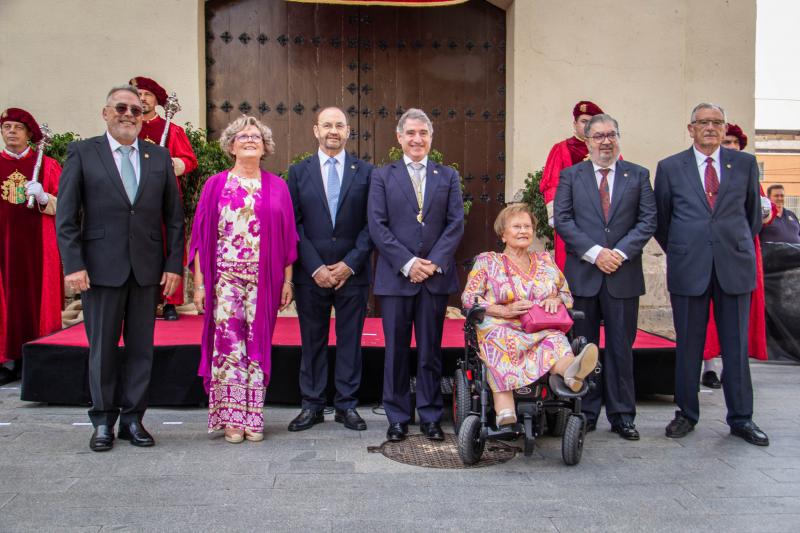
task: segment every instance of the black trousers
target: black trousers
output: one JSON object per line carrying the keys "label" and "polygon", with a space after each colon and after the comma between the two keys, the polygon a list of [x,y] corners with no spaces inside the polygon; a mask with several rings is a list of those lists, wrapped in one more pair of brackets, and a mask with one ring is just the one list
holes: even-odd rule
{"label": "black trousers", "polygon": [[325,393],[328,379],[328,349],[331,309],[336,309],[336,354],[334,374],[335,389],[334,406],[339,409],[355,408],[358,404],[357,393],[361,383],[362,365],[361,341],[368,297],[368,285],[354,285],[346,283],[340,290],[322,288],[316,285],[296,284],[296,302],[302,342],[301,364],[299,378],[303,408],[317,410],[324,408],[326,401]]}
{"label": "black trousers", "polygon": [[713,299],[715,316],[721,349],[723,365],[723,390],[728,412],[726,420],[730,426],[738,426],[751,420],[753,412],[753,394],[747,350],[748,346],[748,329],[751,293],[732,295],[722,291],[713,267],[708,289],[701,296],[670,295],[672,306],[676,337],[675,402],[684,416],[695,423],[699,420],[699,403],[698,394],[709,311],[709,300]]}
{"label": "black trousers", "polygon": [[601,377],[583,400],[582,409],[590,421],[597,421],[602,406],[605,402],[607,420],[613,425],[634,421],[636,411],[632,348],[637,330],[639,298],[616,298],[610,295],[604,279],[598,294],[593,297],[574,297],[574,308],[583,311],[586,315],[586,319],[575,323],[574,330],[575,334],[585,336],[589,342],[599,344],[600,324],[603,320],[605,339],[605,347],[601,356],[602,371]]}
{"label": "black trousers", "polygon": [[[160,285],[139,286],[132,273],[126,283],[119,287],[93,286],[82,295],[84,322],[89,343],[89,379],[92,404],[89,415],[93,425],[114,425],[119,416],[123,424],[141,419],[145,413],[153,358],[153,341],[156,306],[160,293]],[[126,347],[117,347],[121,333]]]}
{"label": "black trousers", "polygon": [[383,404],[389,423],[409,423],[412,413],[412,405],[410,391],[410,346],[413,325],[417,349],[416,402],[421,423],[437,422],[441,419],[443,402],[441,390],[442,357],[441,348],[443,326],[448,296],[431,294],[424,285],[415,296],[381,296],[382,320],[386,345],[384,371]]}

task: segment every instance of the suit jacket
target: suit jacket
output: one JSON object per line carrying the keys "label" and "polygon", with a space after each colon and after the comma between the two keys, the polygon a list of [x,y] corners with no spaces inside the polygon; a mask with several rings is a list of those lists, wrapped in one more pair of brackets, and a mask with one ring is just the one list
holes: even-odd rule
{"label": "suit jacket", "polygon": [[658,162],[655,180],[655,194],[658,211],[658,224],[655,236],[667,255],[667,274],[668,290],[672,293],[685,296],[699,296],[707,290],[713,266],[722,289],[728,294],[745,294],[755,289],[756,263],[753,239],[762,226],[761,218],[758,169],[755,157],[745,152],[720,148],[720,186],[713,213],[708,204],[694,152],[691,148]]}
{"label": "suit jacket", "polygon": [[401,268],[413,257],[428,259],[441,268],[442,273],[436,273],[423,283],[432,294],[444,295],[458,292],[459,285],[455,264],[455,254],[464,231],[464,219],[463,202],[459,175],[453,168],[436,163],[429,159],[426,169],[426,181],[422,212],[423,225],[417,221],[418,206],[416,196],[406,167],[402,159],[373,170],[371,181],[368,206],[368,219],[370,236],[378,252],[374,289],[375,295],[412,296],[421,290],[422,284],[414,284],[401,273]]}
{"label": "suit jacket", "polygon": [[[184,226],[182,205],[169,153],[166,149],[146,142],[139,142],[140,170],[139,186],[133,204],[128,199],[105,134],[87,140],[71,143],[60,179],[58,205],[56,217],[58,242],[66,274],[87,269],[91,285],[118,287],[124,284],[132,271],[137,282],[142,286],[159,284],[163,271],[182,274],[182,257],[184,249]],[[166,259],[161,227],[163,219],[166,230]]]}
{"label": "suit jacket", "polygon": [[294,282],[300,284],[315,284],[312,275],[321,266],[343,261],[354,271],[353,276],[348,280],[348,284],[368,286],[371,281],[371,265],[369,260],[372,247],[367,224],[367,203],[372,165],[346,154],[341,188],[337,207],[336,226],[332,224],[331,217],[323,182],[318,153],[289,167],[288,186],[292,200],[299,239],[298,251],[299,267],[294,269]]}
{"label": "suit jacket", "polygon": [[[603,215],[598,186],[591,160],[564,169],[561,173],[554,203],[555,229],[565,242],[567,251],[565,274],[571,290],[576,296],[589,297],[598,295],[604,277],[610,294],[618,298],[638,297],[646,292],[642,267],[642,250],[654,233],[656,226],[656,208],[648,170],[628,161],[618,160],[616,164],[608,222]],[[594,245],[621,250],[628,258],[613,274],[605,274],[594,265],[581,258]]]}

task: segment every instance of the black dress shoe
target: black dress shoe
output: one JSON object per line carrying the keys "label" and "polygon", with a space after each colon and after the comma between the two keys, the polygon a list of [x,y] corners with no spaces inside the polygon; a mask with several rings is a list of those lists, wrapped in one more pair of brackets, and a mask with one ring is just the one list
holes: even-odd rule
{"label": "black dress shoe", "polygon": [[140,447],[149,447],[155,444],[153,437],[149,433],[143,426],[140,421],[132,421],[134,422],[120,423],[120,426],[118,436],[121,440],[128,440],[132,445]]}
{"label": "black dress shoe", "polygon": [[288,426],[288,430],[293,432],[306,430],[314,426],[315,424],[324,422],[324,415],[323,410],[302,409],[299,415],[292,420]]}
{"label": "black dress shoe", "polygon": [[715,371],[708,371],[703,373],[701,381],[702,385],[709,388],[716,389],[721,389],[722,385]]}
{"label": "black dress shoe", "polygon": [[113,427],[108,425],[99,425],[94,428],[94,431],[90,440],[90,449],[93,451],[98,452],[111,450],[113,446],[114,436]]}
{"label": "black dress shoe", "polygon": [[623,439],[635,441],[640,439],[639,433],[632,422],[623,422],[623,423],[612,425],[611,431],[619,434]]}
{"label": "black dress shoe", "polygon": [[353,430],[361,431],[367,429],[366,423],[354,408],[344,410],[340,409],[336,409],[334,421],[339,423],[343,423],[346,428]]}
{"label": "black dress shoe", "polygon": [[179,315],[174,304],[165,304],[163,308],[163,319],[169,321],[176,321],[179,319]]}
{"label": "black dress shoe", "polygon": [[441,427],[439,422],[431,422],[429,423],[420,423],[420,429],[422,434],[430,440],[435,441],[444,441],[444,433]]}
{"label": "black dress shoe", "polygon": [[769,446],[769,441],[768,436],[754,423],[751,420],[741,425],[729,428],[731,434],[742,438],[749,443],[760,446]]}
{"label": "black dress shoe", "polygon": [[595,420],[587,420],[586,425],[586,433],[591,432],[596,430],[597,425],[597,421]]}
{"label": "black dress shoe", "polygon": [[681,438],[686,436],[689,432],[693,431],[695,424],[683,415],[680,410],[675,412],[675,418],[667,425],[665,432],[667,437],[672,438]]}
{"label": "black dress shoe", "polygon": [[391,442],[398,442],[402,441],[406,438],[408,431],[408,423],[391,423],[387,431],[387,440]]}

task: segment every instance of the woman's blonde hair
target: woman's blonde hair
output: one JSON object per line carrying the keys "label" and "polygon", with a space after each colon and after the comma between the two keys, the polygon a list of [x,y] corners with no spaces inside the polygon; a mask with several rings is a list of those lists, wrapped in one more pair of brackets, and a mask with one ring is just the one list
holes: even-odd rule
{"label": "woman's blonde hair", "polygon": [[227,126],[221,135],[220,140],[220,145],[226,153],[232,155],[232,148],[235,138],[238,134],[249,126],[255,126],[260,132],[265,151],[264,156],[270,155],[275,152],[275,143],[274,143],[271,129],[252,116],[243,115],[235,120]]}
{"label": "woman's blonde hair", "polygon": [[533,227],[533,232],[535,233],[537,226],[537,221],[535,217],[531,212],[526,204],[517,203],[506,206],[497,216],[494,223],[494,229],[498,237],[501,238],[505,230],[507,219],[520,214],[526,214],[530,217]]}

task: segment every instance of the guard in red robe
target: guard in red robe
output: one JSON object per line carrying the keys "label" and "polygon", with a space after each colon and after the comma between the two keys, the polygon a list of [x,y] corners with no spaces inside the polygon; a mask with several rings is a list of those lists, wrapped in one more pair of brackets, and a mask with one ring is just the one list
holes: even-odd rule
{"label": "guard in red robe", "polygon": [[[588,148],[585,142],[584,128],[592,116],[603,113],[599,106],[589,101],[580,101],[573,107],[573,124],[574,136],[555,144],[551,149],[546,161],[541,181],[539,186],[546,204],[548,216],[548,223],[553,227],[553,202],[558,185],[560,172],[564,169],[587,159],[588,155]],[[566,258],[565,244],[556,233],[554,236],[555,260],[559,268],[563,271]]]}
{"label": "guard in red robe", "polygon": [[[748,352],[751,357],[761,360],[768,359],[766,339],[765,308],[764,279],[762,256],[758,234],[754,240],[755,244],[756,264],[756,287],[751,296],[751,300],[748,335]],[[721,388],[721,382],[717,371],[721,369],[721,350],[718,333],[713,312],[713,303],[711,305],[703,356],[705,361],[701,381],[704,386],[716,389]],[[721,146],[731,149],[742,150],[747,146],[748,138],[737,124],[728,124],[725,137]],[[770,214],[763,219],[763,225],[770,224],[777,212],[777,207],[770,203]],[[760,192],[764,207],[768,201],[762,187]]]}
{"label": "guard in red robe", "polygon": [[[18,108],[9,108],[0,115],[0,128],[5,147],[0,154],[0,306],[0,366],[0,385],[17,379],[21,372],[21,348],[24,343],[60,329],[63,303],[63,280],[60,256],[57,248],[54,219],[57,203],[57,189],[62,167],[53,159],[44,155],[38,182],[32,181],[37,152],[28,144],[40,142],[42,134],[38,124],[30,113]],[[35,197],[35,208],[27,209],[28,196]]]}
{"label": "guard in red robe", "polygon": [[[165,119],[156,114],[156,105],[165,106],[167,99],[167,92],[161,85],[149,78],[139,76],[130,80],[130,84],[137,87],[142,104],[143,112],[143,125],[138,139],[160,145],[166,123]],[[169,128],[165,145],[171,155],[174,169],[180,191],[182,178],[197,168],[197,160],[189,140],[183,128],[172,122]],[[167,320],[178,320],[178,315],[175,306],[184,304],[184,298],[183,281],[171,296],[164,298],[163,317]]]}

